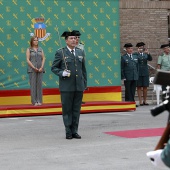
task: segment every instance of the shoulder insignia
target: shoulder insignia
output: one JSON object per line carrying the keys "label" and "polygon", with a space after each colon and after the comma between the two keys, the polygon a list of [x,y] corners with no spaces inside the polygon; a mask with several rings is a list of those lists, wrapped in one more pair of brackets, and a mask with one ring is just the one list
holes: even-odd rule
{"label": "shoulder insignia", "polygon": [[61,48],[60,48],[56,51],[59,51],[65,48],[63,47]]}
{"label": "shoulder insignia", "polygon": [[74,48],[80,49],[82,49],[78,46],[77,46]]}

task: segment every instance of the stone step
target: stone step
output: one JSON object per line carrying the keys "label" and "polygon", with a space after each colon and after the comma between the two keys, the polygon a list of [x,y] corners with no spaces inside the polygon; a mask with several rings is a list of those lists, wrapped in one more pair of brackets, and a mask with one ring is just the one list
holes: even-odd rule
{"label": "stone step", "polygon": [[[157,103],[157,99],[156,92],[152,90],[154,90],[154,88],[153,84],[150,84],[148,88],[147,95],[147,99],[148,103],[156,104]],[[125,101],[125,88],[123,83],[121,87],[122,89],[122,101]],[[139,101],[137,93],[137,89],[135,95],[135,100],[138,104]],[[162,94],[160,91],[160,103],[161,101],[161,94]]]}

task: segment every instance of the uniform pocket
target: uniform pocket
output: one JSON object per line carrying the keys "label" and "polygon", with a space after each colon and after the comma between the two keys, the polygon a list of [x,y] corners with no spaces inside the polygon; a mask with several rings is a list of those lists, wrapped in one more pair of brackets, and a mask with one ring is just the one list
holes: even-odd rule
{"label": "uniform pocket", "polygon": [[82,58],[78,58],[79,61],[82,62]]}
{"label": "uniform pocket", "polygon": [[70,58],[65,58],[65,61],[69,63],[73,60]]}

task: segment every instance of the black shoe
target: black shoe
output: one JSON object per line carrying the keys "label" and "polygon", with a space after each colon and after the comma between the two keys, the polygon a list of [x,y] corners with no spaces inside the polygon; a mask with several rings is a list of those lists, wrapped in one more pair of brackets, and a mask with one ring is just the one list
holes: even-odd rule
{"label": "black shoe", "polygon": [[143,105],[150,105],[147,103],[143,102]]}
{"label": "black shoe", "polygon": [[72,137],[77,139],[81,139],[81,136],[76,133],[72,135]]}
{"label": "black shoe", "polygon": [[138,105],[135,106],[138,107]]}
{"label": "black shoe", "polygon": [[140,104],[140,106],[143,106],[143,104]]}
{"label": "black shoe", "polygon": [[74,137],[70,136],[66,136],[66,139],[72,139]]}

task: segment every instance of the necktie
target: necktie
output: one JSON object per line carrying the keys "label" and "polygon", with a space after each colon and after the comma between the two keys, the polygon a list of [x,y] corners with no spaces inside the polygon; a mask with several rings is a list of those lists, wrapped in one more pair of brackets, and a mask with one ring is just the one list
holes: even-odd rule
{"label": "necktie", "polygon": [[71,50],[72,55],[74,55],[74,50]]}
{"label": "necktie", "polygon": [[132,59],[132,54],[130,54],[130,58],[132,61],[133,57]]}

